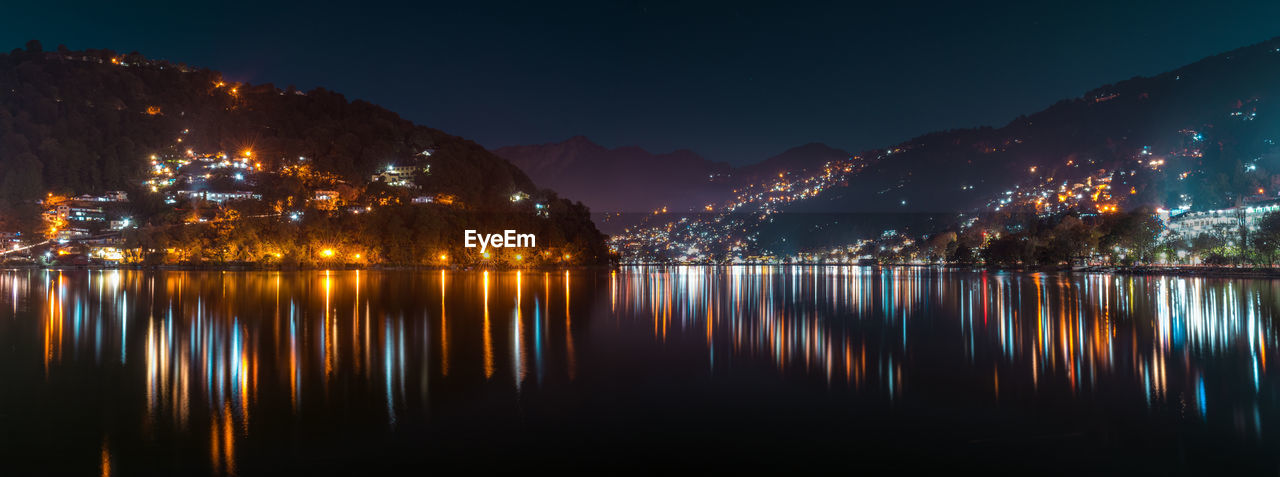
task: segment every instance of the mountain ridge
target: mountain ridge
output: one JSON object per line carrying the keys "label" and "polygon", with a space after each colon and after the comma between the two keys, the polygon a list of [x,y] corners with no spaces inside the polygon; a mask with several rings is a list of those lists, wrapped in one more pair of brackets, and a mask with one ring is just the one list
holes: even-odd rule
{"label": "mountain ridge", "polygon": [[596,212],[648,212],[665,208],[672,210],[702,210],[705,206],[722,202],[745,181],[754,180],[790,169],[814,170],[828,161],[847,159],[850,153],[816,142],[794,147],[756,163],[735,168],[727,163],[707,160],[688,148],[664,153],[653,153],[639,146],[605,147],[579,134],[562,141],[532,145],[506,146],[494,149],[494,153],[512,162],[537,182],[549,184],[567,197],[584,202]]}

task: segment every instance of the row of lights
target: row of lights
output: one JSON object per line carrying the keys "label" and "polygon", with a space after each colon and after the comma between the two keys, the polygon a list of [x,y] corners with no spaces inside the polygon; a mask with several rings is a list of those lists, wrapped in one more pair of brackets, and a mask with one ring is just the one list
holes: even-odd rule
{"label": "row of lights", "polygon": [[[330,258],[336,255],[336,251],[331,248],[327,248],[320,251],[320,255],[326,258]],[[437,257],[441,262],[448,261],[449,256],[445,253],[442,253]],[[516,254],[514,258],[518,261],[523,261],[523,254]],[[489,252],[484,252],[482,256],[486,259],[492,258]],[[353,259],[359,259],[363,256],[358,253],[353,255]],[[566,253],[562,256],[566,260],[570,259],[571,255]]]}

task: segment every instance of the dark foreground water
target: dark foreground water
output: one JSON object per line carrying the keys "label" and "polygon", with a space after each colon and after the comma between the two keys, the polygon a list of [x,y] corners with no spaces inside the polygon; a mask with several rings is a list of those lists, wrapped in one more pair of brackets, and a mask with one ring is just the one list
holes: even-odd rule
{"label": "dark foreground water", "polygon": [[1226,469],[1276,472],[1280,461],[1280,406],[1275,375],[1280,281],[1025,274],[846,267],[689,267],[556,272],[248,272],[0,271],[0,474],[278,474],[284,471],[372,473],[541,468],[627,471],[867,469],[895,470],[987,468],[1050,472],[1208,472]]}

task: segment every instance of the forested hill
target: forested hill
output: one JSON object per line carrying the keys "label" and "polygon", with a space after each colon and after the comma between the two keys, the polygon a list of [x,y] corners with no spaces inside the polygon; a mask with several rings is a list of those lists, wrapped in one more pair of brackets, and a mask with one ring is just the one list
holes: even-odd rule
{"label": "forested hill", "polygon": [[[379,106],[320,88],[308,91],[272,85],[235,83],[216,71],[105,50],[70,51],[63,46],[48,52],[35,41],[0,57],[0,233],[8,218],[11,232],[45,195],[96,194],[112,190],[127,190],[135,206],[148,216],[134,222],[160,224],[157,196],[172,201],[197,189],[212,189],[227,178],[203,180],[188,173],[177,173],[178,181],[156,187],[143,182],[203,157],[252,157],[253,175],[228,186],[260,195],[259,208],[299,208],[315,206],[314,194],[329,189],[341,192],[341,209],[378,205],[406,207],[439,198],[421,214],[453,217],[456,224],[487,214],[527,214],[592,259],[602,259],[608,253],[584,206],[561,199],[552,191],[538,189],[522,171],[473,142],[415,124]],[[392,166],[409,166],[414,172],[397,188],[370,178]],[[180,201],[170,211],[211,206]]]}
{"label": "forested hill", "polygon": [[424,187],[455,194],[471,203],[482,204],[508,197],[512,190],[530,190],[534,186],[523,172],[473,142],[411,123],[394,113],[364,101],[349,101],[340,94],[322,89],[305,91],[271,85],[238,85],[225,81],[219,72],[100,50],[43,52],[36,48],[0,55],[0,164],[4,197],[11,200],[38,197],[51,190],[82,193],[131,188],[148,165],[146,157],[171,147],[180,131],[189,130],[181,144],[200,150],[236,151],[251,148],[268,169],[282,158],[307,157],[317,169],[333,172],[355,183],[391,162],[407,159],[424,150],[434,149],[432,173]]}

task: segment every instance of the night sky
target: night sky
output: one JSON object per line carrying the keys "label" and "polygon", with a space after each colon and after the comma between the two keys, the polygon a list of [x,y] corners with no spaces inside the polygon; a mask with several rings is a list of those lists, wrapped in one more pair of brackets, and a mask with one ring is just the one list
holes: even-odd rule
{"label": "night sky", "polygon": [[61,43],[73,49],[106,48],[221,70],[233,80],[326,88],[385,106],[411,120],[475,140],[488,147],[558,141],[581,134],[607,146],[638,145],[657,153],[689,148],[711,159],[740,164],[754,162],[794,146],[816,141],[853,151],[888,145],[931,130],[999,124],[1098,86],[1135,76],[1157,74],[1203,57],[1280,35],[1280,2],[1154,2],[1111,6],[1109,2],[1055,2],[1040,6],[1010,3],[882,4],[709,2],[696,6],[661,2],[551,4],[454,1],[442,5],[330,7],[317,3],[294,8],[207,2],[169,2],[143,7],[100,1],[81,5],[30,3],[6,6],[0,24],[0,48],[15,49],[34,37],[51,50]]}

